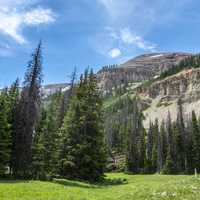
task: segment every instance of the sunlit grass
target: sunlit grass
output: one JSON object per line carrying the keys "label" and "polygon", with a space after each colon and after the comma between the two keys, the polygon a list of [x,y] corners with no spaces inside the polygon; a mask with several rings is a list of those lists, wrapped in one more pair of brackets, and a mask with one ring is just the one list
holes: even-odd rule
{"label": "sunlit grass", "polygon": [[[100,184],[90,184],[77,181],[61,180],[55,180],[52,182],[30,181],[0,181],[0,200],[200,200],[200,180],[196,179],[191,176],[171,176],[149,175],[129,175],[121,173],[113,173],[107,175],[108,181]],[[121,182],[119,181],[110,181],[113,180],[119,180],[118,179],[125,180]]]}

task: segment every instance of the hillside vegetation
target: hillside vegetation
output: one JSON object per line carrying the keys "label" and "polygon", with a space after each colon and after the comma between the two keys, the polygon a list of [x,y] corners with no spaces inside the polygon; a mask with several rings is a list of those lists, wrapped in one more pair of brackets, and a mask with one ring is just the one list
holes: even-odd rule
{"label": "hillside vegetation", "polygon": [[198,53],[197,55],[193,55],[189,56],[181,61],[177,65],[173,65],[172,67],[167,70],[162,72],[159,76],[153,79],[148,80],[143,82],[139,87],[140,88],[148,88],[149,86],[157,81],[159,81],[171,76],[172,76],[184,70],[191,69],[199,68],[200,66],[200,56]]}
{"label": "hillside vegetation", "polygon": [[[19,80],[16,80],[10,88],[5,88],[0,95],[0,178],[4,179],[0,184],[0,200],[88,200],[129,200],[133,199],[138,200],[171,200],[197,200],[200,195],[200,180],[188,175],[200,173],[200,120],[196,115],[196,111],[192,111],[192,117],[185,119],[183,109],[183,100],[179,98],[176,121],[172,121],[170,111],[166,120],[159,124],[157,119],[149,123],[149,128],[145,129],[143,122],[145,117],[142,111],[148,106],[149,102],[143,100],[135,92],[141,82],[134,83],[122,82],[115,87],[111,95],[103,96],[98,86],[98,79],[91,69],[87,69],[76,81],[76,68],[72,74],[69,90],[58,92],[52,95],[47,104],[43,102],[41,91],[42,85],[42,47],[40,42],[28,65],[22,88],[19,87]],[[121,173],[135,174],[135,176]],[[122,172],[115,175],[113,172]],[[168,174],[168,176],[156,174]],[[171,176],[176,174],[180,176]]]}
{"label": "hillside vegetation", "polygon": [[[200,180],[196,179],[191,176],[171,176],[149,175],[129,175],[121,173],[114,174],[109,174],[107,177],[107,181],[103,184],[97,184],[99,185],[85,183],[76,181],[62,180],[55,180],[52,182],[30,181],[10,181],[0,182],[0,200],[60,200],[134,200],[181,200],[185,199],[190,200],[198,200],[200,195]],[[118,179],[127,179],[124,183],[117,182]]]}

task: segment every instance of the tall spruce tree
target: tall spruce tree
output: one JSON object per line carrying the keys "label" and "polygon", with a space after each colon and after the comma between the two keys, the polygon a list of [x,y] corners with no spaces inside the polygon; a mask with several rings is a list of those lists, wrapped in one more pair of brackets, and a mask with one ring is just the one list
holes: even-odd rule
{"label": "tall spruce tree", "polygon": [[158,142],[157,151],[157,172],[160,173],[161,173],[163,166],[163,147],[162,138],[162,134],[159,130],[158,135],[158,139],[157,144]]}
{"label": "tall spruce tree", "polygon": [[161,144],[162,146],[162,164],[163,162],[162,170],[163,168],[164,167],[167,155],[167,137],[165,127],[165,121],[163,120],[160,127]]}
{"label": "tall spruce tree", "polygon": [[21,97],[17,109],[16,116],[17,120],[16,127],[16,134],[14,144],[13,172],[15,177],[22,178],[31,178],[31,172],[32,152],[32,148],[33,136],[35,132],[37,123],[38,122],[40,105],[41,97],[40,90],[41,92],[42,72],[42,56],[41,52],[42,50],[41,41],[32,56],[32,60],[29,62],[23,85],[23,90],[22,88]]}
{"label": "tall spruce tree", "polygon": [[101,97],[99,91],[97,87],[97,81],[95,76],[92,71],[88,75],[87,69],[84,75],[85,76],[81,76],[80,81],[76,89],[75,95],[72,100],[63,125],[62,132],[65,136],[63,147],[61,154],[62,156],[60,169],[61,175],[71,178],[80,179],[91,181],[97,181],[103,177],[106,159],[105,154],[104,137],[102,125],[102,102]]}
{"label": "tall spruce tree", "polygon": [[168,148],[166,160],[165,165],[163,171],[164,174],[175,174],[176,169],[175,168],[172,156],[172,155],[171,151],[172,153],[171,146],[168,146]]}
{"label": "tall spruce tree", "polygon": [[151,121],[149,123],[149,128],[147,134],[146,149],[146,155],[145,170],[146,173],[151,173],[153,172],[152,165],[152,159],[153,143],[153,125]]}
{"label": "tall spruce tree", "polygon": [[76,67],[75,67],[72,73],[70,78],[71,78],[69,89],[65,91],[62,97],[62,98],[59,111],[59,116],[58,121],[59,119],[59,126],[60,128],[63,124],[65,115],[66,115],[67,111],[69,108],[70,102],[74,94],[76,81],[77,76],[77,72]]}
{"label": "tall spruce tree", "polygon": [[4,176],[6,172],[6,168],[8,170],[10,160],[11,146],[11,139],[10,130],[10,126],[8,122],[7,104],[6,97],[7,94],[3,92],[0,96],[0,176]]}
{"label": "tall spruce tree", "polygon": [[8,123],[10,124],[11,140],[11,149],[10,166],[10,171],[11,175],[13,171],[12,169],[13,164],[14,148],[14,144],[16,133],[16,125],[17,121],[16,116],[17,106],[19,102],[19,79],[15,79],[17,80],[11,85],[11,87],[8,92]]}
{"label": "tall spruce tree", "polygon": [[196,169],[199,173],[200,171],[200,131],[199,129],[197,120],[196,115],[194,111],[192,111],[192,143],[193,143],[192,147],[192,151],[193,165],[193,169]]}
{"label": "tall spruce tree", "polygon": [[156,119],[154,124],[153,127],[153,142],[152,157],[152,166],[153,172],[156,172],[157,171],[158,157],[158,144],[159,128],[158,119]]}
{"label": "tall spruce tree", "polygon": [[42,109],[41,116],[41,118],[37,129],[33,139],[32,152],[32,178],[36,179],[45,180],[47,179],[47,173],[48,173],[45,169],[45,150],[44,139],[46,139],[44,136],[46,131],[47,123],[47,113],[45,109]]}
{"label": "tall spruce tree", "polygon": [[46,176],[50,177],[55,176],[58,172],[59,153],[60,149],[60,122],[59,118],[61,101],[62,101],[62,94],[63,93],[59,92],[52,96],[51,102],[47,108],[46,115],[46,119],[43,119],[44,123],[42,123],[40,128],[42,129],[40,136],[41,137],[41,141],[43,145],[44,149],[43,153],[44,163],[44,168],[46,175]]}
{"label": "tall spruce tree", "polygon": [[171,146],[173,149],[172,153],[174,166],[177,172],[184,172],[184,170],[185,169],[181,168],[180,163],[183,162],[184,164],[184,158],[180,158],[180,152],[179,154],[180,147],[178,147],[179,138],[177,136],[181,135],[179,130],[177,121],[174,121],[172,124],[172,144]]}
{"label": "tall spruce tree", "polygon": [[[143,130],[144,131],[142,123],[142,115],[138,107],[138,101],[136,97],[135,100],[133,102],[133,106],[132,115],[130,119],[129,126],[130,126],[129,131],[129,133],[127,139],[127,147],[126,160],[127,170],[131,172],[136,173],[140,172],[141,168],[140,167],[141,159],[143,164],[144,163],[145,153],[146,150],[143,149],[141,152],[141,144],[143,144],[144,134]],[[142,137],[142,141],[141,139]]]}
{"label": "tall spruce tree", "polygon": [[178,101],[178,108],[176,126],[176,132],[175,137],[176,141],[177,155],[177,169],[178,171],[182,171],[184,172],[187,167],[186,165],[187,161],[186,152],[186,134],[184,121],[183,112],[182,101],[180,98]]}
{"label": "tall spruce tree", "polygon": [[174,154],[174,148],[173,133],[171,117],[170,112],[168,112],[167,122],[166,124],[167,140],[167,155],[165,165],[163,171],[164,173],[169,174],[174,174],[175,172],[176,166],[175,168],[174,156],[173,158]]}

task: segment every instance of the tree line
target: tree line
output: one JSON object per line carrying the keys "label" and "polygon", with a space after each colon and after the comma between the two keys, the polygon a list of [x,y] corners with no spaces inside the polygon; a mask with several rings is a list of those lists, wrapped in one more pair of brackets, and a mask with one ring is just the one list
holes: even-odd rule
{"label": "tree line", "polygon": [[162,72],[160,76],[159,75],[159,79],[162,79],[175,74],[185,69],[199,68],[200,64],[200,55],[198,54],[196,55],[191,55],[180,61],[180,63],[171,67],[171,68],[166,71]]}
{"label": "tree line", "polygon": [[60,91],[52,95],[47,103],[42,98],[42,45],[40,42],[31,58],[26,70],[24,81],[21,87],[18,79],[13,83],[11,87],[3,89],[0,94],[0,177],[11,177],[17,179],[33,179],[48,180],[56,177],[86,180],[92,182],[102,180],[104,176],[104,172],[110,170],[116,170],[116,163],[109,162],[119,155],[124,157],[119,170],[137,173],[144,173],[187,174],[193,173],[195,168],[200,173],[200,121],[193,110],[191,119],[186,119],[183,113],[182,101],[179,98],[178,105],[177,120],[172,122],[169,112],[167,120],[160,124],[157,120],[149,123],[149,128],[147,131],[143,125],[144,117],[142,113],[144,106],[138,97],[134,97],[128,94],[116,97],[114,105],[106,107],[103,111],[103,99],[102,92],[98,89],[98,85],[96,76],[91,69],[86,69],[77,82],[76,77],[76,69],[72,74],[70,88],[64,92]]}
{"label": "tree line", "polygon": [[149,172],[162,172],[168,174],[192,174],[196,170],[200,172],[200,131],[200,124],[198,120],[194,111],[192,111],[191,116],[188,120],[183,114],[182,102],[179,98],[178,103],[178,109],[176,121],[172,122],[171,119],[170,113],[168,113],[167,121],[163,121],[161,125],[158,125],[158,120],[156,120],[154,124],[150,122],[150,127],[147,136],[147,156],[146,160],[148,165],[146,166]]}
{"label": "tree line", "polygon": [[29,62],[22,87],[20,89],[18,80],[10,87],[2,90],[0,96],[0,176],[5,177],[9,176],[16,179],[37,179],[46,180],[55,177],[61,177],[79,179],[90,181],[97,181],[103,178],[106,159],[105,143],[103,131],[102,106],[102,101],[100,93],[97,86],[97,80],[95,75],[92,70],[86,69],[84,74],[80,76],[80,81],[76,81],[76,72],[74,71],[72,75],[70,87],[66,92],[58,92],[52,96],[50,102],[46,103],[42,102],[42,95],[41,91],[42,85],[42,45],[40,42]]}
{"label": "tree line", "polygon": [[157,118],[154,122],[149,122],[149,129],[144,129],[142,122],[144,118],[142,113],[143,107],[140,100],[136,97],[132,98],[128,95],[127,97],[120,97],[117,103],[116,103],[107,110],[105,126],[105,131],[107,136],[107,140],[111,157],[116,157],[120,155],[125,155],[125,159],[124,164],[117,166],[116,165],[110,166],[110,170],[123,170],[135,173],[142,173],[151,174],[155,173],[172,174],[190,174],[194,173],[195,169],[200,173],[200,119],[197,119],[195,112],[193,110],[190,117],[183,116],[183,104],[181,99],[178,100],[177,105],[177,116],[175,121],[171,121],[171,114],[169,111],[167,119],[159,122]]}

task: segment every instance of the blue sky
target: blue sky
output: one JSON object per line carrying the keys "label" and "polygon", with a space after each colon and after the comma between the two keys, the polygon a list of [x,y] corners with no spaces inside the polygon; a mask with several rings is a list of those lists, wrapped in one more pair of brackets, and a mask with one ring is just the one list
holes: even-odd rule
{"label": "blue sky", "polygon": [[104,0],[0,0],[0,87],[8,85],[18,77],[22,80],[30,55],[40,39],[43,39],[44,73],[44,84],[53,83],[66,82],[75,65],[80,73],[85,67],[89,66],[97,70],[102,66],[108,64],[118,64],[140,54],[153,52],[176,51],[191,52],[198,53],[200,50],[200,0]]}

